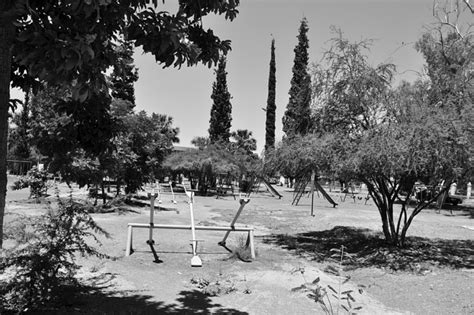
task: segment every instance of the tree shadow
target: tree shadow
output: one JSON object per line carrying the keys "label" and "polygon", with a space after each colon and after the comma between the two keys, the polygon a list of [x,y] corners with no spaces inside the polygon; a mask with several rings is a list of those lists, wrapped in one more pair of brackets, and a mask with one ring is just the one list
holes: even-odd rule
{"label": "tree shadow", "polygon": [[297,254],[318,262],[334,262],[334,249],[340,249],[342,245],[350,257],[344,258],[343,265],[345,269],[354,269],[366,267],[373,267],[384,268],[395,271],[406,271],[418,273],[422,273],[435,267],[442,267],[454,269],[465,268],[474,269],[474,240],[455,240],[433,239],[418,237],[407,237],[407,246],[403,248],[394,247],[386,244],[382,233],[367,229],[342,226],[337,226],[330,230],[301,233],[293,235],[283,234],[275,234],[265,238],[263,242],[278,245]]}
{"label": "tree shadow", "polygon": [[[156,296],[144,294],[142,290],[115,290],[113,282],[117,275],[112,273],[102,273],[92,277],[89,277],[85,280],[63,285],[60,289],[61,295],[48,304],[37,305],[38,309],[19,312],[23,314],[97,314],[103,315],[108,314],[207,314],[227,314],[248,315],[248,312],[243,312],[233,308],[227,308],[217,303],[213,303],[210,296],[197,289],[184,290],[179,293],[174,303],[166,303],[162,301],[158,301]],[[18,314],[17,310],[11,312],[2,309],[0,303],[0,314]],[[163,287],[167,286],[164,282]]]}
{"label": "tree shadow", "polygon": [[98,287],[86,286],[78,287],[64,287],[63,295],[60,302],[56,303],[54,307],[27,312],[24,314],[129,314],[225,314],[249,314],[232,308],[226,308],[217,303],[213,303],[209,296],[196,289],[192,290],[185,290],[181,291],[175,303],[165,303],[150,295],[140,294],[140,291],[103,291],[104,287]]}
{"label": "tree shadow", "polygon": [[198,290],[188,290],[186,291],[181,291],[175,303],[167,304],[163,302],[154,300],[152,296],[148,295],[134,294],[128,294],[125,296],[117,296],[106,294],[99,294],[89,295],[83,298],[81,303],[63,310],[68,314],[209,314],[213,313],[224,314],[249,314],[235,309],[221,307],[222,305],[212,302],[208,296]]}

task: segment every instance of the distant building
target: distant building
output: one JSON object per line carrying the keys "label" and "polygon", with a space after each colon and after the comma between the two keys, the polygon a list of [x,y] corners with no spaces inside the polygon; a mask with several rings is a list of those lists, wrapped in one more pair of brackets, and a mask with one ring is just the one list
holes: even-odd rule
{"label": "distant building", "polygon": [[186,152],[199,150],[195,147],[191,147],[181,146],[173,145],[173,152]]}

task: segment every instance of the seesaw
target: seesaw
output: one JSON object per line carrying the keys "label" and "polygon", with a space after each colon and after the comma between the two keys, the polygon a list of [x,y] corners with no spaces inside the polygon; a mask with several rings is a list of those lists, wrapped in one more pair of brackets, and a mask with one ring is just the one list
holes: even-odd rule
{"label": "seesaw", "polygon": [[191,260],[191,266],[196,267],[202,266],[202,262],[197,253],[197,247],[199,240],[196,239],[195,230],[216,231],[224,231],[226,232],[222,240],[217,244],[231,252],[233,251],[226,246],[226,241],[231,231],[240,232],[245,232],[248,234],[247,239],[247,245],[250,250],[251,258],[255,260],[254,231],[254,227],[236,227],[235,223],[246,205],[251,199],[239,199],[240,206],[234,218],[229,226],[206,226],[194,225],[194,211],[193,207],[194,199],[194,192],[187,191],[186,193],[189,198],[190,215],[191,225],[180,225],[158,224],[154,224],[154,204],[155,200],[158,196],[158,194],[148,194],[150,201],[150,223],[128,223],[127,243],[126,245],[125,256],[129,256],[133,251],[133,228],[142,228],[149,229],[149,237],[146,242],[150,246],[155,258],[155,262],[162,262],[159,259],[153,246],[155,243],[153,239],[153,229],[160,229],[192,230],[192,238],[191,243],[193,256]]}

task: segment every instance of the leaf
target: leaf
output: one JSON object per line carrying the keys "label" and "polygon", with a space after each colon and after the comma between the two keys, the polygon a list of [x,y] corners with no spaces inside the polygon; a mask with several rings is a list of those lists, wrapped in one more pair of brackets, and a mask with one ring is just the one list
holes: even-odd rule
{"label": "leaf", "polygon": [[337,294],[338,293],[331,285],[327,285],[328,288],[332,291]]}
{"label": "leaf", "polygon": [[347,295],[351,301],[355,302],[355,300],[352,296],[351,294],[347,294]]}
{"label": "leaf", "polygon": [[348,290],[341,293],[342,294],[346,294],[351,293],[354,291],[352,290]]}
{"label": "leaf", "polygon": [[291,292],[297,292],[302,291],[307,289],[307,286],[304,284],[302,285],[291,289]]}
{"label": "leaf", "polygon": [[341,307],[345,310],[347,311],[345,312],[349,312],[349,310],[345,305],[341,305]]}
{"label": "leaf", "polygon": [[320,277],[318,277],[314,280],[313,280],[312,284],[318,284],[320,281]]}

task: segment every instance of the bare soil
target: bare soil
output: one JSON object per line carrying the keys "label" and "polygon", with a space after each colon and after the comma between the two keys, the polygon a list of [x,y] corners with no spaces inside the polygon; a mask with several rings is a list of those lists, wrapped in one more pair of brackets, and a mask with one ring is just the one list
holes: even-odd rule
{"label": "bare soil", "polygon": [[[303,197],[298,206],[291,206],[292,193],[288,188],[277,187],[284,198],[278,200],[264,190],[250,196],[250,202],[245,208],[236,225],[255,227],[257,258],[251,262],[245,262],[235,257],[218,244],[225,232],[195,231],[199,240],[198,254],[202,261],[202,267],[191,267],[191,232],[187,230],[154,230],[153,238],[158,261],[147,244],[148,229],[135,229],[133,240],[134,252],[129,256],[125,256],[128,223],[149,223],[149,207],[129,207],[120,211],[93,215],[98,224],[110,234],[110,238],[101,238],[101,251],[109,255],[110,259],[78,258],[81,268],[79,276],[87,289],[80,297],[61,309],[58,313],[96,314],[325,314],[323,307],[308,296],[308,291],[295,289],[320,277],[319,286],[331,295],[328,285],[340,292],[353,290],[354,306],[360,306],[359,314],[474,314],[474,222],[466,205],[452,211],[427,209],[416,218],[410,231],[410,247],[402,252],[381,245],[380,236],[381,225],[378,212],[371,200],[346,198],[335,193],[330,194],[340,204],[335,208],[322,198],[315,197],[314,217],[310,216],[311,198]],[[194,213],[196,225],[229,225],[239,206],[238,198],[195,197]],[[154,214],[154,222],[162,224],[190,224],[190,211],[184,195],[177,195],[177,204],[172,204],[170,195],[164,195]],[[8,191],[6,225],[18,214],[37,215],[45,211],[46,203],[37,204],[27,199],[28,190],[17,192]],[[329,271],[328,266],[338,266],[332,257],[342,245],[353,257],[343,260],[343,275],[351,277],[349,282],[341,284],[343,278]],[[229,248],[241,248],[246,236],[241,233],[232,232],[227,243]],[[86,191],[75,188],[73,194],[75,198],[85,198]],[[338,298],[331,297],[330,303],[335,313],[338,307]],[[61,185],[61,191],[67,193],[66,187]]]}

